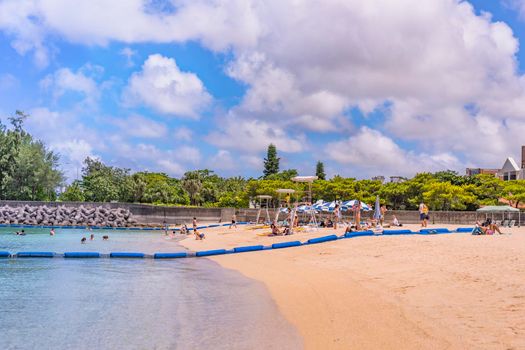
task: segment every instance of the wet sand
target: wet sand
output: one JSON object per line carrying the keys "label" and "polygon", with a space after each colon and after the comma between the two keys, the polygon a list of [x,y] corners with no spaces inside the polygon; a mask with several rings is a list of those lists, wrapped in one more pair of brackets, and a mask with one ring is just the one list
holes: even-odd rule
{"label": "wet sand", "polygon": [[[361,237],[287,249],[218,256],[211,258],[226,268],[233,269],[265,284],[283,314],[299,330],[307,349],[458,349],[473,348],[496,349],[525,349],[525,228],[506,228],[501,236],[474,236],[462,234]],[[180,243],[193,251],[256,244],[266,245],[281,241],[302,240],[334,233],[341,234],[343,230],[323,229],[312,233],[302,232],[286,237],[268,237],[259,235],[270,230],[255,230],[240,225],[238,229],[218,228],[206,230],[207,240],[195,241],[191,235]],[[416,224],[402,228],[419,229]]]}

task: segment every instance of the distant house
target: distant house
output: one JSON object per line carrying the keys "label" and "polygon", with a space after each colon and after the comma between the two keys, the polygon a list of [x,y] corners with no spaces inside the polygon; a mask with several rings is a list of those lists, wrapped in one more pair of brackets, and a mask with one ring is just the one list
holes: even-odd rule
{"label": "distant house", "polygon": [[525,168],[520,168],[516,162],[512,157],[508,157],[500,170],[497,175],[500,178],[505,181],[509,181],[521,179],[525,179]]}
{"label": "distant house", "polygon": [[466,175],[469,176],[474,176],[480,174],[487,174],[497,176],[497,175],[500,171],[500,169],[496,169],[478,168],[466,168]]}

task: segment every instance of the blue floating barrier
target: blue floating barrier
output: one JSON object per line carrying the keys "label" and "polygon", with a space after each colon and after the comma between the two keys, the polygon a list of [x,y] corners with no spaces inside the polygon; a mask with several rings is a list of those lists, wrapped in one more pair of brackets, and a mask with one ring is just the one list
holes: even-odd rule
{"label": "blue floating barrier", "polygon": [[10,225],[6,224],[0,224],[0,227],[7,227]]}
{"label": "blue floating barrier", "polygon": [[10,257],[10,253],[6,251],[0,251],[0,258],[6,258]]}
{"label": "blue floating barrier", "polygon": [[54,252],[19,252],[16,254],[18,258],[53,258],[55,254]]}
{"label": "blue floating barrier", "polygon": [[65,252],[64,254],[64,258],[100,258],[100,253],[96,252]]}
{"label": "blue floating barrier", "polygon": [[348,238],[364,236],[374,236],[374,232],[369,230],[365,231],[360,231],[348,232],[344,234],[344,237]]}
{"label": "blue floating barrier", "polygon": [[451,231],[446,228],[429,228],[425,229],[422,229],[418,232],[423,234],[436,233],[451,233]]}
{"label": "blue floating barrier", "polygon": [[195,228],[199,230],[207,228],[207,226],[198,226]]}
{"label": "blue floating barrier", "polygon": [[471,233],[474,229],[474,227],[470,228],[464,227],[460,227],[462,228],[458,228],[457,227],[456,232],[461,233]]}
{"label": "blue floating barrier", "polygon": [[223,226],[231,226],[231,223],[225,223],[223,224],[221,225]]}
{"label": "blue floating barrier", "polygon": [[225,254],[228,252],[224,249],[218,249],[214,250],[200,251],[196,252],[196,256],[199,257],[215,255],[220,255]]}
{"label": "blue floating barrier", "polygon": [[145,256],[145,254],[144,253],[132,252],[111,252],[110,254],[110,258],[144,258]]}
{"label": "blue floating barrier", "polygon": [[222,225],[217,224],[213,224],[208,226],[210,228],[218,227]]}
{"label": "blue floating barrier", "polygon": [[272,249],[279,249],[283,248],[300,246],[303,244],[299,241],[289,241],[291,242],[287,242],[275,243],[271,245]]}
{"label": "blue floating barrier", "polygon": [[335,235],[329,235],[327,236],[326,236],[315,238],[310,239],[306,242],[309,244],[314,244],[331,241],[336,240],[339,238]]}
{"label": "blue floating barrier", "polygon": [[385,230],[383,231],[383,235],[392,235],[409,234],[413,234],[415,233],[410,230],[406,229],[407,230]]}
{"label": "blue floating barrier", "polygon": [[91,226],[93,227],[89,227],[94,230],[97,230],[102,229],[98,226]]}
{"label": "blue floating barrier", "polygon": [[188,254],[184,252],[181,252],[177,253],[155,253],[153,257],[155,258],[153,259],[170,259],[185,258],[189,255]]}
{"label": "blue floating barrier", "polygon": [[256,245],[252,246],[248,246],[236,247],[233,249],[233,252],[238,253],[242,252],[246,252],[262,250],[264,249],[264,246],[262,245]]}

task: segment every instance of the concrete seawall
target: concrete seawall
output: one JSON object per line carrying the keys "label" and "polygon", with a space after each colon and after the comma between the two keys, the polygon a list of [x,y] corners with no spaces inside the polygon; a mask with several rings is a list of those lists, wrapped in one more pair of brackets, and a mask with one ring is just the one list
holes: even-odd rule
{"label": "concrete seawall", "polygon": [[[48,202],[14,201],[0,201],[0,206],[21,207],[26,206],[39,206],[56,207],[61,206],[93,208],[100,207],[115,209],[119,208],[126,209],[130,211],[136,224],[142,226],[161,226],[165,223],[171,225],[190,224],[193,217],[197,217],[199,222],[230,222],[232,216],[235,212],[238,221],[255,222],[257,215],[258,209],[211,208],[197,207],[174,207],[124,203],[98,203],[76,202]],[[473,224],[477,220],[484,220],[486,215],[470,211],[430,211],[430,223],[437,224]],[[398,210],[387,212],[386,219],[387,224],[392,220],[392,215],[396,215],[399,221],[406,224],[419,222],[419,215],[417,211],[405,211]],[[363,213],[361,217],[365,220],[373,215],[373,211]],[[277,209],[270,209],[269,213],[272,220],[276,217]],[[509,218],[516,221],[518,225],[518,213],[511,213]],[[343,213],[343,220],[350,220],[351,213]],[[494,214],[494,220],[502,220],[501,214]],[[320,213],[320,217],[331,217],[330,213]],[[279,220],[283,220],[287,215],[282,212],[279,216]],[[265,213],[262,213],[260,220],[265,220]],[[307,220],[307,216],[303,215],[303,219]],[[509,217],[506,213],[505,218]]]}

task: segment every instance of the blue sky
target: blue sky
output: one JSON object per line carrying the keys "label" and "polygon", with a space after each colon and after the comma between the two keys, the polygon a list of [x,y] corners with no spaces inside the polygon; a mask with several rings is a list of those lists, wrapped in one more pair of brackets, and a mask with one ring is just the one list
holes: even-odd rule
{"label": "blue sky", "polygon": [[313,173],[317,159],[325,162],[328,173],[363,178],[379,175],[412,175],[417,172],[453,169],[462,172],[466,166],[499,167],[507,156],[517,156],[525,139],[521,136],[525,121],[525,52],[518,48],[525,35],[525,2],[518,0],[491,1],[419,0],[370,0],[328,1],[314,6],[308,1],[160,1],[131,0],[124,2],[45,0],[0,0],[0,112],[4,119],[18,109],[30,113],[26,128],[59,154],[67,177],[74,180],[85,156],[99,157],[108,164],[139,170],[161,171],[177,177],[189,169],[210,168],[222,175],[260,176],[266,147],[271,141],[277,145],[282,161],[281,168],[297,168],[304,176]]}

